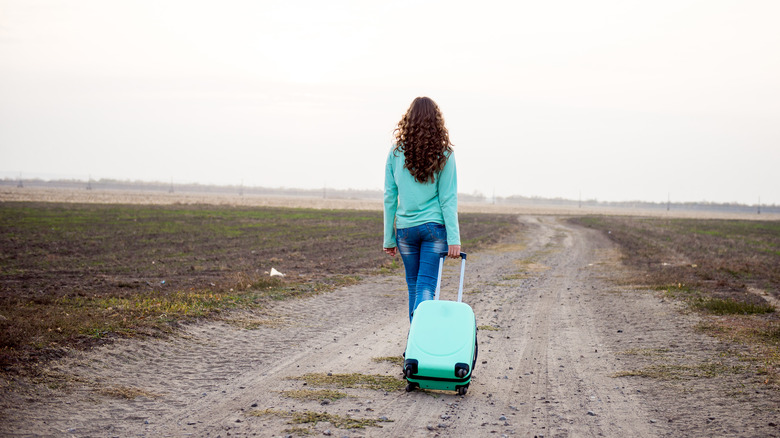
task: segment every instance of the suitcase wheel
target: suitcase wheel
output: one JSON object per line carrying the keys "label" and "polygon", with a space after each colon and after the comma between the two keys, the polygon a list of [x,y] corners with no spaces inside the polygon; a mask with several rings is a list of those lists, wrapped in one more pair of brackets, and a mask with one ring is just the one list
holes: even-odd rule
{"label": "suitcase wheel", "polygon": [[457,388],[457,393],[462,396],[466,394],[468,387],[469,386],[462,386]]}
{"label": "suitcase wheel", "polygon": [[413,383],[409,382],[411,383],[407,383],[406,388],[405,387],[406,392],[412,392],[418,385],[417,383]]}
{"label": "suitcase wheel", "polygon": [[455,376],[459,378],[463,378],[467,376],[469,372],[469,365],[461,363],[457,363],[455,366]]}

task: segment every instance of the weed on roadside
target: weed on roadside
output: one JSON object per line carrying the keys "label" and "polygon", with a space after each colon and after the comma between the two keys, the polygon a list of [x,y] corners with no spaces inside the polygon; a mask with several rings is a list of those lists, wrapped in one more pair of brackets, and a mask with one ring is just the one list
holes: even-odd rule
{"label": "weed on roadside", "polygon": [[664,380],[674,380],[700,378],[712,378],[721,375],[738,374],[744,372],[747,367],[739,365],[727,365],[717,362],[708,362],[703,364],[689,365],[679,364],[675,365],[671,364],[661,364],[653,365],[640,369],[616,372],[612,377],[639,377],[652,378]]}
{"label": "weed on roadside", "polygon": [[360,419],[336,415],[323,412],[313,412],[309,411],[291,412],[269,409],[261,410],[250,411],[249,415],[261,417],[266,416],[289,418],[288,424],[310,424],[314,426],[320,422],[326,422],[340,429],[362,429],[366,427],[382,427],[380,423],[393,421],[385,418],[374,419],[368,418]]}
{"label": "weed on roadside", "polygon": [[327,400],[330,401],[335,401],[349,396],[346,393],[325,389],[320,390],[295,390],[281,391],[281,394],[289,398],[293,398],[298,400],[321,401]]}
{"label": "weed on roadside", "polygon": [[314,373],[309,373],[305,375],[287,378],[290,380],[300,380],[305,382],[309,385],[318,386],[331,386],[343,388],[361,388],[386,391],[390,392],[403,390],[406,386],[406,382],[391,376],[375,375],[370,375],[355,373],[350,374]]}
{"label": "weed on roadside", "polygon": [[730,299],[710,298],[699,298],[691,304],[696,309],[708,312],[717,315],[746,315],[771,313],[775,311],[774,306],[767,304],[757,304]]}
{"label": "weed on roadside", "polygon": [[122,398],[130,400],[133,400],[139,397],[152,398],[156,398],[161,396],[161,394],[156,393],[144,390],[139,388],[126,386],[110,386],[103,388],[97,388],[97,392],[101,394],[117,398]]}
{"label": "weed on roadside", "polygon": [[307,436],[312,435],[316,433],[315,431],[309,428],[299,427],[291,427],[293,428],[288,428],[281,431],[290,436]]}
{"label": "weed on roadside", "polygon": [[637,348],[618,352],[615,354],[638,356],[643,356],[647,357],[658,356],[663,356],[671,351],[667,348],[647,348],[635,349]]}
{"label": "weed on roadside", "polygon": [[387,362],[397,366],[402,367],[404,362],[404,358],[400,356],[392,356],[388,357],[376,357],[372,358],[372,361],[378,363],[383,362]]}

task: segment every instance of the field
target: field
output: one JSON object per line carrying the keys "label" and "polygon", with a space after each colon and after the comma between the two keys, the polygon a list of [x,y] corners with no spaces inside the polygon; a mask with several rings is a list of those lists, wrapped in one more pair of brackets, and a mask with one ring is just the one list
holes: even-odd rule
{"label": "field", "polygon": [[[2,311],[0,349],[0,363],[7,372],[43,358],[60,356],[64,348],[76,346],[87,348],[117,336],[157,335],[190,318],[206,316],[228,308],[262,307],[269,300],[308,295],[359,281],[360,277],[399,267],[382,253],[382,212],[277,208],[219,207],[208,205],[164,205],[160,206],[46,203],[1,203],[0,208],[0,307]],[[505,215],[463,214],[461,218],[465,246],[478,249],[517,229],[515,218]],[[282,278],[268,276],[272,268],[286,275]]]}
{"label": "field", "polygon": [[[404,392],[399,366],[408,328],[406,293],[400,260],[381,253],[381,210],[358,202],[310,201],[319,208],[303,208],[294,200],[269,200],[284,206],[229,204],[163,196],[141,203],[0,201],[0,320],[3,362],[0,435],[155,436],[476,436],[732,436],[736,437],[779,436],[780,396],[778,323],[780,224],[776,221],[726,220],[540,213],[536,211],[478,213],[468,205],[460,215],[464,248],[469,254],[464,300],[473,307],[479,329],[479,360],[467,396],[435,391]],[[454,296],[456,263],[445,265],[444,299]],[[270,277],[272,267],[286,276]]]}
{"label": "field", "polygon": [[634,283],[639,282],[661,291],[668,297],[681,301],[706,317],[700,328],[726,340],[744,345],[748,350],[744,355],[755,362],[768,383],[780,384],[780,311],[780,245],[780,221],[769,221],[635,218],[597,216],[573,219],[574,222],[598,229],[605,233],[623,249],[624,263],[634,268],[642,277],[629,279]]}

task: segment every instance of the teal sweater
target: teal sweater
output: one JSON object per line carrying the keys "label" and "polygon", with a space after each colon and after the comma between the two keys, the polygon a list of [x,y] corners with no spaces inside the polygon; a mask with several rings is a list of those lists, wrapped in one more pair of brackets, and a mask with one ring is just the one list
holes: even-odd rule
{"label": "teal sweater", "polygon": [[397,247],[394,225],[399,229],[411,227],[430,222],[442,224],[446,227],[448,245],[460,245],[460,239],[457,209],[457,175],[454,155],[450,154],[444,167],[435,178],[433,182],[419,184],[404,166],[406,160],[402,151],[396,152],[394,146],[388,155],[385,171],[384,204],[384,248]]}

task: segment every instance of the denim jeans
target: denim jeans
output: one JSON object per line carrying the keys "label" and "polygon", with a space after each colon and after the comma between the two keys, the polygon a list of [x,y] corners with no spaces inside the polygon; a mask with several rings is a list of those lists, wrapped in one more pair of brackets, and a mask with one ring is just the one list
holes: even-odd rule
{"label": "denim jeans", "polygon": [[413,312],[422,301],[433,299],[437,280],[440,254],[448,251],[447,236],[445,226],[434,222],[430,222],[421,225],[396,230],[397,244],[404,265],[409,296],[409,317],[411,322]]}

